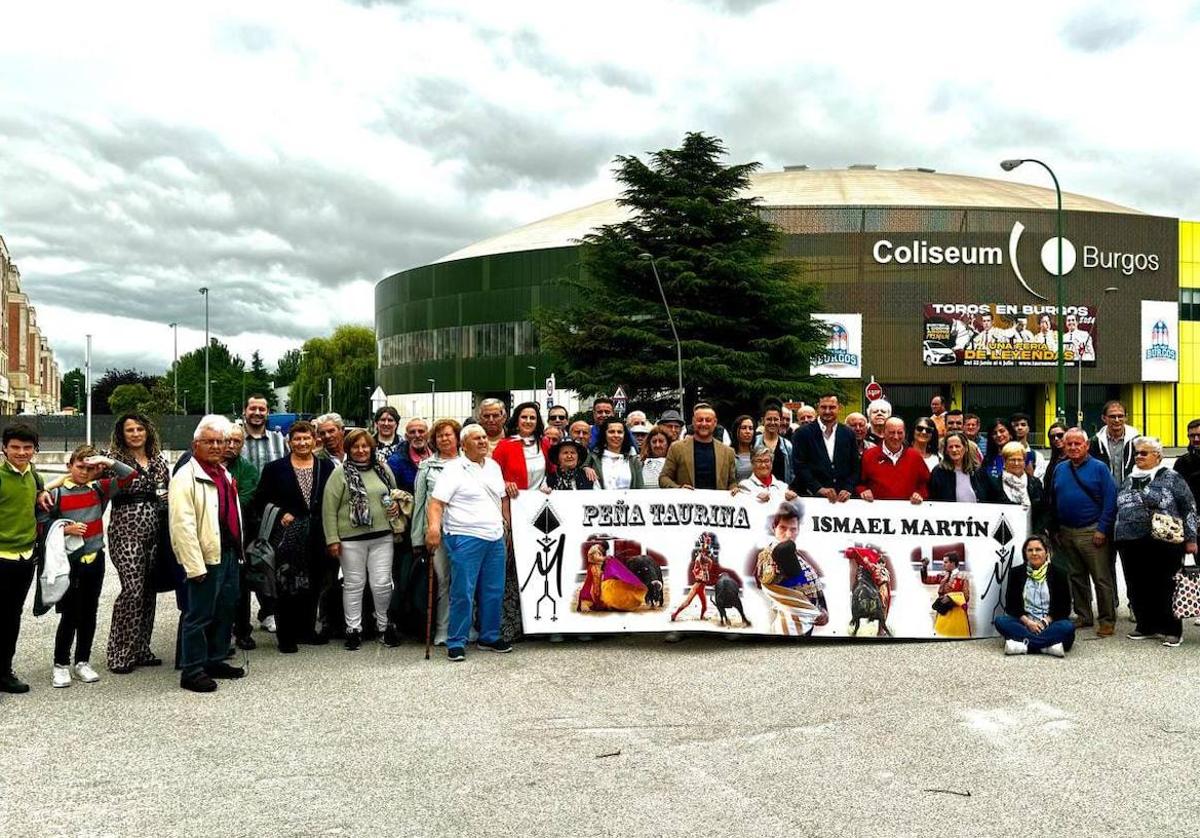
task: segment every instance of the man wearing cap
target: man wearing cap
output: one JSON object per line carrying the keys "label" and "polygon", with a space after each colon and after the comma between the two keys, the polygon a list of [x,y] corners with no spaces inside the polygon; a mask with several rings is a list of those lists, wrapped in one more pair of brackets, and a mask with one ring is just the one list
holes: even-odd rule
{"label": "man wearing cap", "polygon": [[671,436],[672,442],[679,441],[684,424],[682,416],[678,411],[671,409],[664,411],[656,425],[660,426]]}

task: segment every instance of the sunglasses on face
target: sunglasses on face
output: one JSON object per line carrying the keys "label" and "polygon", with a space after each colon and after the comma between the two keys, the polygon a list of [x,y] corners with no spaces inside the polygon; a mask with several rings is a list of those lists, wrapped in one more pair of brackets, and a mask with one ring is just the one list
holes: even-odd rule
{"label": "sunglasses on face", "polygon": [[1052,440],[1060,440],[1064,438],[1065,434],[1060,433],[1058,434],[1050,434],[1049,437]]}
{"label": "sunglasses on face", "polygon": [[927,434],[932,432],[931,428],[924,426],[919,426],[915,428],[915,433],[922,433]]}

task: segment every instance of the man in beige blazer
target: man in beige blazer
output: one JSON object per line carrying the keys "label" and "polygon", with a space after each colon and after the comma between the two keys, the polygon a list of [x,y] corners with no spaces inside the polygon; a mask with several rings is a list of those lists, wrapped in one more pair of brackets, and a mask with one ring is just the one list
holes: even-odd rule
{"label": "man in beige blazer", "polygon": [[659,480],[659,488],[709,489],[730,490],[737,484],[735,454],[731,447],[715,440],[714,435],[717,424],[716,411],[708,404],[698,403],[693,410],[693,435],[671,444]]}

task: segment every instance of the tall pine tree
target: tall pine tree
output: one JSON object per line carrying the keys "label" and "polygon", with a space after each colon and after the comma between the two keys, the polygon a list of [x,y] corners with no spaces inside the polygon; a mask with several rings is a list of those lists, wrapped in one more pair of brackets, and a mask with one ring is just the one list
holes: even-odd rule
{"label": "tall pine tree", "polygon": [[611,393],[617,384],[623,385],[632,403],[658,409],[678,406],[676,348],[651,266],[653,258],[681,343],[686,407],[701,399],[714,404],[725,418],[740,410],[754,413],[764,397],[777,396],[813,401],[828,381],[808,376],[809,357],[825,348],[825,326],[810,319],[819,302],[818,288],[797,279],[795,263],[775,259],[780,231],[760,216],[754,199],[744,196],[757,163],[722,165],[725,147],[719,138],[689,132],[679,148],[651,153],[648,164],[633,156],[616,157],[616,178],[624,187],[618,203],[632,212],[628,221],[601,227],[583,238],[580,278],[560,280],[571,289],[572,302],[563,307],[538,309],[534,316],[543,350],[555,360],[561,384],[587,395]]}

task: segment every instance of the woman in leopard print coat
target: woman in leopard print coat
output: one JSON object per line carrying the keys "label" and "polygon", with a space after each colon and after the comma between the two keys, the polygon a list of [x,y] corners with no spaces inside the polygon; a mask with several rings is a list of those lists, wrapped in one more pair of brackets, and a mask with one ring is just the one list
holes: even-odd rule
{"label": "woman in leopard print coat", "polygon": [[115,601],[107,649],[107,667],[116,674],[128,674],[137,666],[159,666],[163,661],[151,652],[150,642],[155,616],[157,594],[149,578],[158,547],[160,527],[166,526],[165,516],[166,490],[170,475],[169,466],[160,451],[154,425],[144,416],[132,413],[118,417],[107,456],[140,470],[133,482],[112,504],[108,534],[111,562],[120,577],[121,590]]}

